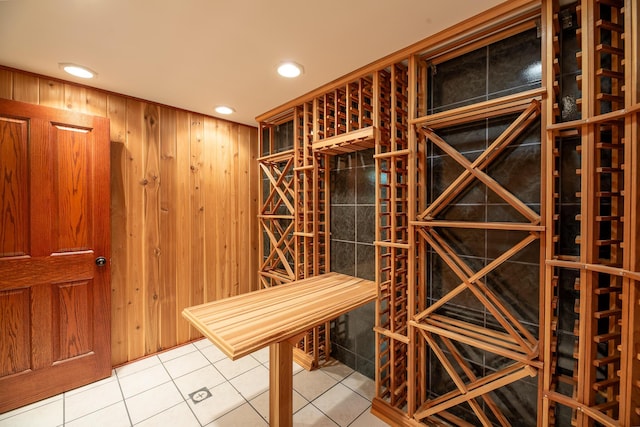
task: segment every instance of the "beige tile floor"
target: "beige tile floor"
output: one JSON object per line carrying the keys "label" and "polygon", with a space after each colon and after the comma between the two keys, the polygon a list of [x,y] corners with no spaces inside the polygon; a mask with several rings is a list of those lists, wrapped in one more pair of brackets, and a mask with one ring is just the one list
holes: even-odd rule
{"label": "beige tile floor", "polygon": [[[206,339],[117,368],[109,378],[0,415],[0,427],[54,427],[63,426],[76,427],[155,426],[188,427],[208,426],[235,427],[268,426],[268,349],[264,349],[236,361],[231,361]],[[374,392],[374,381],[341,364],[337,364],[310,372],[294,365],[294,426],[335,427],[380,427],[388,425],[369,413]]]}

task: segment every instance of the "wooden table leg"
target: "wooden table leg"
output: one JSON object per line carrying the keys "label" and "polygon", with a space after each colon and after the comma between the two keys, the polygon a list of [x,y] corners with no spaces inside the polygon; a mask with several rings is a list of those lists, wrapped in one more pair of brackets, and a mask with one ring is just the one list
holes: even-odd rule
{"label": "wooden table leg", "polygon": [[293,359],[293,345],[288,341],[270,344],[270,369],[269,408],[270,426],[277,427],[293,427],[293,407],[292,403],[293,393],[293,371],[292,367]]}

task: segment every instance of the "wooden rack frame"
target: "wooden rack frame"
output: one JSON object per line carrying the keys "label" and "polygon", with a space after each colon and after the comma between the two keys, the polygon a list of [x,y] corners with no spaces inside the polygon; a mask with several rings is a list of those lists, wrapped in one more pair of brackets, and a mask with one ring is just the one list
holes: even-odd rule
{"label": "wooden rack frame", "polygon": [[[458,418],[446,410],[462,403],[468,404],[480,422],[485,425],[491,424],[476,399],[481,398],[501,425],[509,425],[508,419],[493,399],[487,394],[527,376],[536,376],[542,364],[539,359],[539,340],[507,308],[497,293],[493,292],[483,278],[538,239],[544,231],[539,215],[502,186],[486,172],[507,147],[539,120],[541,111],[539,101],[534,99],[518,103],[520,114],[473,162],[468,160],[427,125],[447,126],[487,119],[514,113],[513,101],[509,98],[440,113],[436,120],[426,120],[418,129],[418,145],[430,143],[461,165],[463,170],[411,223],[414,231],[425,246],[425,250],[432,250],[449,267],[461,282],[436,302],[412,315],[409,324],[425,342],[458,389],[436,398],[419,400],[412,418],[420,420],[437,414],[450,421]],[[448,242],[441,231],[448,228],[465,228],[528,231],[528,235],[478,271],[474,271]],[[480,181],[501,198],[515,211],[526,221],[504,223],[438,220],[438,215],[475,181]],[[496,326],[489,328],[439,314],[439,310],[465,291],[471,293],[492,317]],[[513,362],[482,378],[478,377],[461,355],[458,345],[474,347],[500,356]],[[418,362],[418,366],[428,366],[426,358]],[[426,181],[426,177],[419,177],[419,181]],[[428,152],[425,147],[418,152]],[[420,263],[418,269],[427,267]],[[465,383],[461,374],[468,378]],[[427,353],[421,352],[423,358]]]}
{"label": "wooden rack frame", "polygon": [[[638,7],[634,2],[583,0],[576,3],[578,51],[576,57],[581,74],[576,79],[582,95],[578,102],[581,118],[564,124],[557,108],[548,114],[547,139],[552,145],[552,154],[548,157],[549,191],[555,202],[547,204],[548,228],[546,266],[547,298],[545,304],[549,313],[545,327],[549,339],[545,351],[544,391],[543,418],[560,423],[570,420],[573,425],[637,425],[640,421],[640,406],[638,384],[637,290],[638,249],[637,218],[631,217],[638,196],[637,177],[637,118],[633,111],[637,103]],[[554,58],[558,57],[560,29],[558,4],[548,3],[545,13],[554,30],[547,35],[552,40]],[[576,187],[575,198],[580,208],[574,218],[567,218],[560,200],[563,188]],[[560,330],[558,308],[571,303],[575,308],[573,334]],[[561,168],[569,156],[578,160],[573,175]],[[580,232],[577,236],[567,236],[566,221],[572,221]],[[558,88],[558,66],[549,67],[549,74]],[[570,356],[558,347],[562,343],[574,345]],[[568,253],[565,242],[574,237],[575,247],[572,253]],[[567,298],[569,285],[573,288],[573,301],[562,301]],[[567,361],[572,361],[572,373],[568,373]],[[559,89],[552,94],[558,105]]]}
{"label": "wooden rack frame", "polygon": [[[262,275],[282,281],[329,272],[328,187],[327,156],[374,146],[376,174],[376,282],[378,289],[376,308],[376,394],[371,411],[392,425],[414,426],[441,422],[457,425],[511,425],[514,421],[500,400],[500,389],[531,376],[537,377],[537,425],[616,426],[640,425],[640,221],[640,150],[637,143],[640,132],[640,6],[632,0],[580,0],[561,9],[558,0],[514,0],[414,45],[258,117],[258,122],[267,127],[293,117],[296,144],[288,154],[271,153],[262,160],[272,189],[266,191],[262,216],[271,215],[272,224],[264,218],[265,235],[280,249],[265,254]],[[542,87],[431,115],[426,108],[430,93],[428,72],[432,66],[535,27],[541,32]],[[540,247],[539,328],[525,326],[491,286],[489,274],[534,244]],[[529,127],[541,126],[541,165],[530,173],[541,182],[540,212],[533,210],[490,175],[493,165]],[[521,217],[517,223],[443,219],[442,214],[468,187],[480,181]],[[515,117],[510,126],[480,155],[468,161],[438,133],[444,128],[507,115]],[[524,236],[479,268],[472,267],[447,238],[451,230],[505,231]],[[425,197],[430,187],[426,158],[429,143],[454,160],[463,170],[430,204]],[[438,301],[429,301],[427,257],[439,257],[459,281]],[[449,315],[444,307],[463,293],[474,297],[494,321],[484,326]],[[576,60],[579,68],[575,82],[568,81],[562,67],[567,57],[563,19],[575,15]],[[498,370],[483,376],[476,373],[464,354],[471,347],[504,358]],[[436,396],[427,387],[432,362],[451,379],[452,389]],[[563,98],[571,87],[579,88],[573,116],[563,115]],[[310,335],[309,353],[330,352]],[[473,421],[455,416],[457,407],[465,407]],[[268,163],[276,160],[282,165],[273,170]],[[292,270],[276,264],[286,259]],[[285,173],[288,156],[293,160]],[[276,217],[286,210],[286,218]]]}

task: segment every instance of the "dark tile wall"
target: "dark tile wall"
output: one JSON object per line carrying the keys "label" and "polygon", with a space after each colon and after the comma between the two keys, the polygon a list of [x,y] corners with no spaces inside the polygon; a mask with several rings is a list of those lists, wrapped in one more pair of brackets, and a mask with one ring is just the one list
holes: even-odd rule
{"label": "dark tile wall", "polygon": [[463,55],[432,67],[429,78],[430,95],[427,99],[427,111],[431,114],[480,102],[540,87],[541,81],[541,47],[536,28],[524,32]]}
{"label": "dark tile wall", "polygon": [[[375,281],[375,252],[373,244],[375,237],[375,169],[373,159],[374,150],[372,149],[332,157],[330,187],[331,271],[342,273]],[[375,303],[370,303],[342,316],[332,323],[331,338],[332,356],[354,369],[370,378],[374,378],[375,360],[375,336],[372,329],[375,323]]]}
{"label": "dark tile wall", "polygon": [[[435,113],[539,87],[541,83],[540,40],[533,29],[437,65],[429,77],[430,95],[427,106],[429,113]],[[484,277],[483,281],[502,301],[505,305],[535,336],[539,331],[539,244],[535,242]],[[540,212],[541,131],[539,122],[534,124],[505,150],[487,169],[488,174],[535,211]],[[463,261],[474,271],[479,270],[527,236],[526,232],[453,228],[438,230]],[[475,181],[445,209],[436,218],[444,220],[526,222],[525,218],[479,180]],[[437,134],[470,161],[475,160],[518,116],[513,115],[436,130]],[[536,425],[537,379],[526,378],[499,390],[501,409],[513,423],[516,419],[519,425]],[[432,143],[427,146],[427,168],[428,172],[427,201],[434,201],[465,169]],[[494,318],[471,292],[465,290],[441,309],[441,314],[490,328],[496,328]],[[429,251],[426,258],[428,303],[433,303],[460,284],[461,280],[434,251]],[[477,376],[485,376],[505,366],[510,361],[470,346],[456,344]],[[434,398],[456,388],[432,352],[429,357],[429,375],[427,388]],[[470,421],[477,421],[475,415],[457,406],[451,412]]]}

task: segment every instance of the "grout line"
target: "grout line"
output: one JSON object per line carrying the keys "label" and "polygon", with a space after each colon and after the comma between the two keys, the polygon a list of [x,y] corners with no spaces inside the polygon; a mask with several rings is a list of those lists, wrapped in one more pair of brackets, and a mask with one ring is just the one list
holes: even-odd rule
{"label": "grout line", "polygon": [[[310,404],[326,418],[339,425],[339,424],[323,411],[315,405],[313,403],[316,399],[325,394],[330,390],[336,387],[337,384],[341,384],[349,390],[350,392],[363,398],[369,402],[369,409],[372,401],[344,383],[345,380],[353,375],[356,371],[351,369],[352,372],[339,380],[333,385],[310,401],[301,395],[306,403],[299,410],[294,412],[294,414],[298,412]],[[254,406],[222,373],[214,366],[214,362],[212,362],[207,358],[200,348],[194,345],[195,348],[221,376],[225,381],[219,384],[221,385],[225,382],[229,384],[242,398],[244,402],[228,411],[215,418],[212,422],[213,423],[217,420],[227,415],[231,412],[241,407],[246,403],[248,404],[263,421],[267,422],[267,418],[262,415]],[[139,421],[141,422],[145,421],[164,413],[183,403],[186,403],[197,422],[201,426],[203,426],[202,422],[199,420],[192,407],[184,396],[180,389],[175,382],[175,378],[173,378],[166,367],[164,362],[160,360],[163,368],[169,376],[171,381],[174,385],[182,398],[181,401],[159,412],[152,414],[148,417]],[[127,398],[125,398],[124,393],[121,386],[120,377],[114,369],[113,371],[118,388],[122,399],[121,401],[124,405],[130,425],[133,426],[131,415],[127,403]],[[269,370],[268,362],[262,362],[251,353],[251,357],[259,364],[254,369],[258,367],[263,367]],[[62,426],[66,425],[65,414],[65,396],[62,392],[63,416],[63,422]],[[353,424],[366,410],[356,416],[352,422],[347,425]],[[329,376],[335,380],[336,378],[323,371],[323,374]],[[91,414],[86,414],[82,417],[78,418],[79,420]],[[129,397],[129,399],[140,394],[140,393],[136,394]],[[167,383],[168,381],[156,386],[157,387]],[[294,376],[301,372],[293,372]],[[110,406],[118,405],[119,401]],[[294,389],[294,393],[300,393]],[[141,393],[148,391],[144,389]],[[322,370],[322,367],[317,370]],[[193,370],[189,373],[195,372]],[[190,374],[188,373],[184,375]],[[268,393],[267,389],[266,393]]]}
{"label": "grout line", "polygon": [[[171,381],[174,385],[180,394],[183,400],[193,415],[197,423],[202,427],[203,425],[191,406],[188,401],[184,396],[182,392],[175,382],[175,380],[164,365],[164,361],[160,360],[161,363],[171,379]],[[199,347],[197,347],[192,341],[191,345],[196,349],[197,353],[198,351],[213,368],[217,371],[217,370],[213,364],[206,356]],[[183,375],[187,375],[190,373],[195,371],[192,371]],[[211,391],[208,387],[207,389],[211,394]],[[218,371],[223,378],[225,377]],[[197,368],[200,369],[202,368]]]}
{"label": "grout line", "polygon": [[114,370],[114,374],[116,377],[116,379],[120,393],[122,397],[122,401],[124,405],[127,416],[129,420],[129,423],[132,427],[133,425],[126,398],[125,399],[124,393],[121,387],[120,380],[120,379],[115,369]]}

